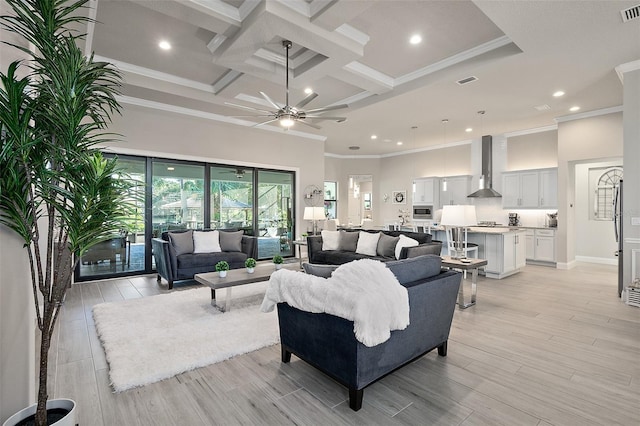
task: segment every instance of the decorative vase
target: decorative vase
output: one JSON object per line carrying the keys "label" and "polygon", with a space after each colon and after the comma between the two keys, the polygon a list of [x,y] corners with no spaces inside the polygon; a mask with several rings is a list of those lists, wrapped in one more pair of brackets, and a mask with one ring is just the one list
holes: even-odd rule
{"label": "decorative vase", "polygon": [[[52,415],[59,413],[58,420],[54,420],[50,425],[61,426],[76,426],[76,403],[70,399],[51,399],[47,401],[47,416],[49,421]],[[30,406],[21,410],[10,417],[3,423],[3,426],[14,426],[27,419],[30,417],[35,417],[37,403]]]}
{"label": "decorative vase", "polygon": [[282,268],[282,264],[274,264],[275,266],[275,270],[278,270]]}
{"label": "decorative vase", "polygon": [[246,270],[247,268],[247,273],[251,274],[254,273],[255,268],[253,267],[247,267]]}
{"label": "decorative vase", "polygon": [[227,273],[227,271],[225,270],[221,271],[219,271],[219,277],[222,278],[226,277]]}

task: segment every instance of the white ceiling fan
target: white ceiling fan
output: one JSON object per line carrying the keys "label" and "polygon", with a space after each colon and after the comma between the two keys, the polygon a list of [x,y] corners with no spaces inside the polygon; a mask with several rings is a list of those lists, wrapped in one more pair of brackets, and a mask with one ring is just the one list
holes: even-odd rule
{"label": "white ceiling fan", "polygon": [[300,110],[319,95],[315,93],[311,93],[294,106],[289,105],[289,51],[293,43],[288,40],[283,40],[282,44],[286,51],[286,66],[285,70],[286,78],[286,94],[285,105],[281,105],[275,102],[264,92],[260,92],[264,99],[276,108],[276,111],[269,111],[232,103],[225,102],[227,105],[263,114],[257,115],[235,117],[268,117],[269,119],[261,123],[256,124],[255,127],[270,123],[275,121],[279,121],[281,125],[287,129],[294,125],[297,122],[316,129],[321,129],[317,125],[304,121],[307,119],[315,119],[334,120],[338,122],[346,121],[346,117],[330,117],[318,115],[333,110],[348,108],[348,104],[342,104],[308,110],[306,111]]}

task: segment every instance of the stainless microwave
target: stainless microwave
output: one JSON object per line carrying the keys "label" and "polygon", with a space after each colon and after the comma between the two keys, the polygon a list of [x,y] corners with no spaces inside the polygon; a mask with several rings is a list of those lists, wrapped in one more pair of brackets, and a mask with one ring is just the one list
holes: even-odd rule
{"label": "stainless microwave", "polygon": [[413,207],[413,218],[414,220],[425,219],[429,220],[433,219],[433,206],[431,205],[416,205],[414,206]]}

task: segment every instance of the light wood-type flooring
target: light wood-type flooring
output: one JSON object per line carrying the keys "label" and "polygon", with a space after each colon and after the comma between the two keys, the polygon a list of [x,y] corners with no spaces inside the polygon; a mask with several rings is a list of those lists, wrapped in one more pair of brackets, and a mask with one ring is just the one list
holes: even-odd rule
{"label": "light wood-type flooring", "polygon": [[[281,364],[279,344],[220,363],[192,371],[158,383],[116,394],[110,389],[107,363],[93,324],[92,306],[100,302],[151,296],[167,292],[166,284],[158,286],[154,276],[150,276],[77,284],[69,292],[57,330],[50,368],[52,396],[74,398],[79,404],[79,425],[230,425],[234,424],[303,425],[621,425],[639,426],[640,422],[640,309],[626,305],[616,297],[616,267],[604,265],[580,264],[569,271],[540,266],[527,266],[523,272],[502,280],[479,278],[478,304],[466,310],[455,310],[447,357],[439,357],[435,350],[365,389],[363,408],[357,413],[348,408],[347,390],[294,356],[290,364]],[[185,291],[197,285],[191,283],[173,291]]]}

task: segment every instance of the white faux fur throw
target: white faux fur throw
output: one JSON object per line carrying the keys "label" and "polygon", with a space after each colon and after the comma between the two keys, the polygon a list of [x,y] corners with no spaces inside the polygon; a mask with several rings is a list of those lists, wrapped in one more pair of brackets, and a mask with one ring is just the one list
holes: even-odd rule
{"label": "white faux fur throw", "polygon": [[409,309],[408,292],[398,281],[393,273],[381,262],[368,259],[362,259],[342,265],[335,270],[329,279],[283,269],[272,274],[261,308],[263,312],[271,312],[277,303],[284,302],[301,310],[314,313],[326,313],[354,321],[354,332],[357,340],[370,347],[385,342],[390,336],[390,330],[404,330],[409,324]]}

